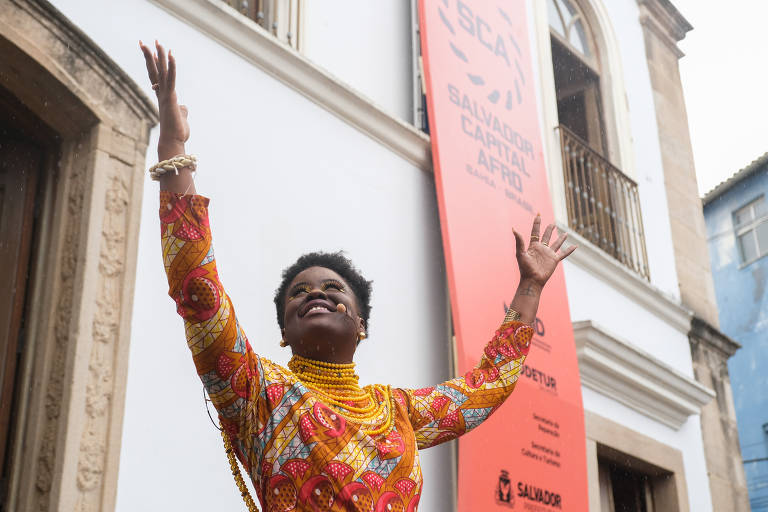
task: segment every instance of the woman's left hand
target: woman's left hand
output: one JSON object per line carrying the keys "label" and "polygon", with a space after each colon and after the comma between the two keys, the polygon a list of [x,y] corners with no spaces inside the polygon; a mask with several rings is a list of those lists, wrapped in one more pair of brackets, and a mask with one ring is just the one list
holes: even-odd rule
{"label": "woman's left hand", "polygon": [[558,263],[567,257],[576,250],[577,246],[572,246],[560,251],[560,249],[567,237],[567,233],[560,233],[554,242],[550,243],[555,227],[552,223],[546,227],[544,234],[540,236],[541,216],[537,215],[533,223],[530,240],[527,249],[522,235],[513,229],[516,242],[516,256],[520,273],[520,281],[531,281],[543,287],[554,272]]}
{"label": "woman's left hand", "polygon": [[158,98],[158,104],[160,127],[158,150],[159,159],[164,160],[180,154],[185,154],[184,147],[190,136],[190,129],[187,117],[189,112],[186,106],[178,104],[176,89],[176,61],[170,50],[166,53],[165,49],[156,39],[155,43],[156,54],[140,40],[139,45],[144,57],[150,83]]}

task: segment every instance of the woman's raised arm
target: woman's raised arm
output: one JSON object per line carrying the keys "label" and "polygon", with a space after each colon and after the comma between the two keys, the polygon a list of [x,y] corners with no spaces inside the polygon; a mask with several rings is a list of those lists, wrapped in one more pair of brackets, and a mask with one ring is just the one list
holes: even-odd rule
{"label": "woman's raised arm", "polygon": [[487,419],[508,397],[514,389],[532,341],[534,323],[542,290],[560,262],[576,250],[575,245],[560,251],[567,234],[561,234],[552,242],[554,225],[549,225],[540,237],[541,218],[537,215],[533,223],[530,240],[527,249],[522,234],[515,231],[516,247],[516,257],[521,276],[518,288],[509,310],[500,327],[487,344],[477,365],[463,376],[445,382],[436,386],[415,390],[404,389],[398,390],[407,409],[419,449],[427,448],[458,437],[468,432]]}
{"label": "woman's raised arm", "polygon": [[[196,194],[190,168],[180,168],[178,173],[168,172],[160,176],[160,215],[162,256],[168,280],[170,297],[175,301],[177,313],[183,318],[188,346],[199,376],[219,413],[223,426],[230,434],[236,450],[242,454],[249,453],[251,418],[244,414],[245,410],[256,411],[264,384],[261,360],[253,351],[235,315],[234,307],[220,280],[213,249],[211,228],[208,216],[208,199]],[[156,42],[157,55],[140,43],[150,80],[158,98],[160,117],[160,137],[158,145],[158,155],[161,161],[185,154],[185,143],[190,134],[186,108],[178,104],[175,89],[176,64],[173,56]]]}
{"label": "woman's raised arm", "polygon": [[[160,120],[160,135],[158,145],[158,157],[160,161],[166,160],[185,153],[185,144],[190,134],[190,128],[187,120],[188,110],[185,105],[179,105],[175,88],[176,78],[176,61],[169,49],[167,56],[164,47],[155,41],[156,53],[152,52],[143,42],[139,41],[140,48],[144,56],[148,74],[151,84],[157,95]],[[160,189],[175,193],[184,194],[195,194],[195,187],[192,174],[189,168],[179,169],[178,174],[169,172],[160,177]]]}

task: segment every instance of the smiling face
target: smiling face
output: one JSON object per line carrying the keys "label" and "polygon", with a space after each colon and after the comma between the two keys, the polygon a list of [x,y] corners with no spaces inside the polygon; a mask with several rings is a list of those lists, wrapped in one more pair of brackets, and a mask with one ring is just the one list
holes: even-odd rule
{"label": "smiling face", "polygon": [[[358,333],[365,330],[364,322],[359,315],[358,301],[353,291],[339,274],[325,267],[313,266],[302,271],[292,280],[286,291],[283,338],[291,347],[294,353],[308,358],[330,362],[342,363],[351,362],[358,342]],[[338,312],[338,304],[343,304],[346,312]]]}

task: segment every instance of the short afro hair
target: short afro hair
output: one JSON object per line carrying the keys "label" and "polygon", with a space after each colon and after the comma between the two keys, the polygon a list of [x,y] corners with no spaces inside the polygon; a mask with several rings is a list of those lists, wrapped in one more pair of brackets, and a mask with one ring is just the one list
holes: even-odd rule
{"label": "short afro hair", "polygon": [[306,269],[312,267],[321,267],[329,269],[340,275],[352,289],[357,300],[360,315],[368,329],[371,306],[372,281],[366,280],[350,260],[340,251],[332,253],[318,252],[306,253],[298,258],[295,263],[283,270],[281,282],[275,293],[274,300],[276,306],[278,323],[281,331],[284,327],[284,319],[286,298],[285,297],[288,286],[297,275]]}

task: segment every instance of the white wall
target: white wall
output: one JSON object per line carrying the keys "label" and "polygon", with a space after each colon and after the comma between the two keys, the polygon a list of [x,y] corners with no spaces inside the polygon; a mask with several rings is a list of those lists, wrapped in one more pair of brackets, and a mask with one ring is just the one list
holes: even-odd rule
{"label": "white wall", "polygon": [[[343,249],[374,283],[371,337],[359,347],[359,373],[365,382],[386,382],[401,386],[425,386],[446,379],[449,359],[444,267],[432,176],[414,167],[364,135],[150,3],[139,0],[59,0],[54,3],[150,94],[137,40],[159,37],[174,50],[179,66],[178,88],[181,101],[189,105],[192,136],[187,150],[200,156],[197,189],[212,198],[211,213],[219,270],[253,346],[265,356],[284,363],[290,355],[280,347],[272,297],[282,269],[305,251]],[[243,510],[243,506],[230,474],[220,438],[204,412],[201,389],[184,338],[182,325],[167,291],[160,255],[156,183],[147,180],[144,194],[117,509],[122,512],[138,510]],[[449,508],[450,446],[423,452],[425,484],[421,510],[441,512]],[[155,161],[154,149],[150,149],[148,161]],[[150,147],[156,147],[156,129]]]}
{"label": "white wall", "polygon": [[305,2],[306,9],[305,16],[303,52],[307,57],[365,95],[384,110],[407,123],[411,123],[413,119],[411,76],[411,27],[410,0],[368,1],[336,0],[324,0],[320,2],[310,0]]}
{"label": "white wall", "polygon": [[635,175],[639,190],[651,279],[652,284],[664,292],[679,299],[679,290],[674,257],[669,214],[653,94],[647,62],[642,27],[639,22],[640,13],[636,0],[590,0],[603,5],[613,25],[613,33],[620,35],[616,40],[620,51],[626,94],[626,98],[614,98],[614,101],[626,101],[630,115],[631,133],[636,161]]}

